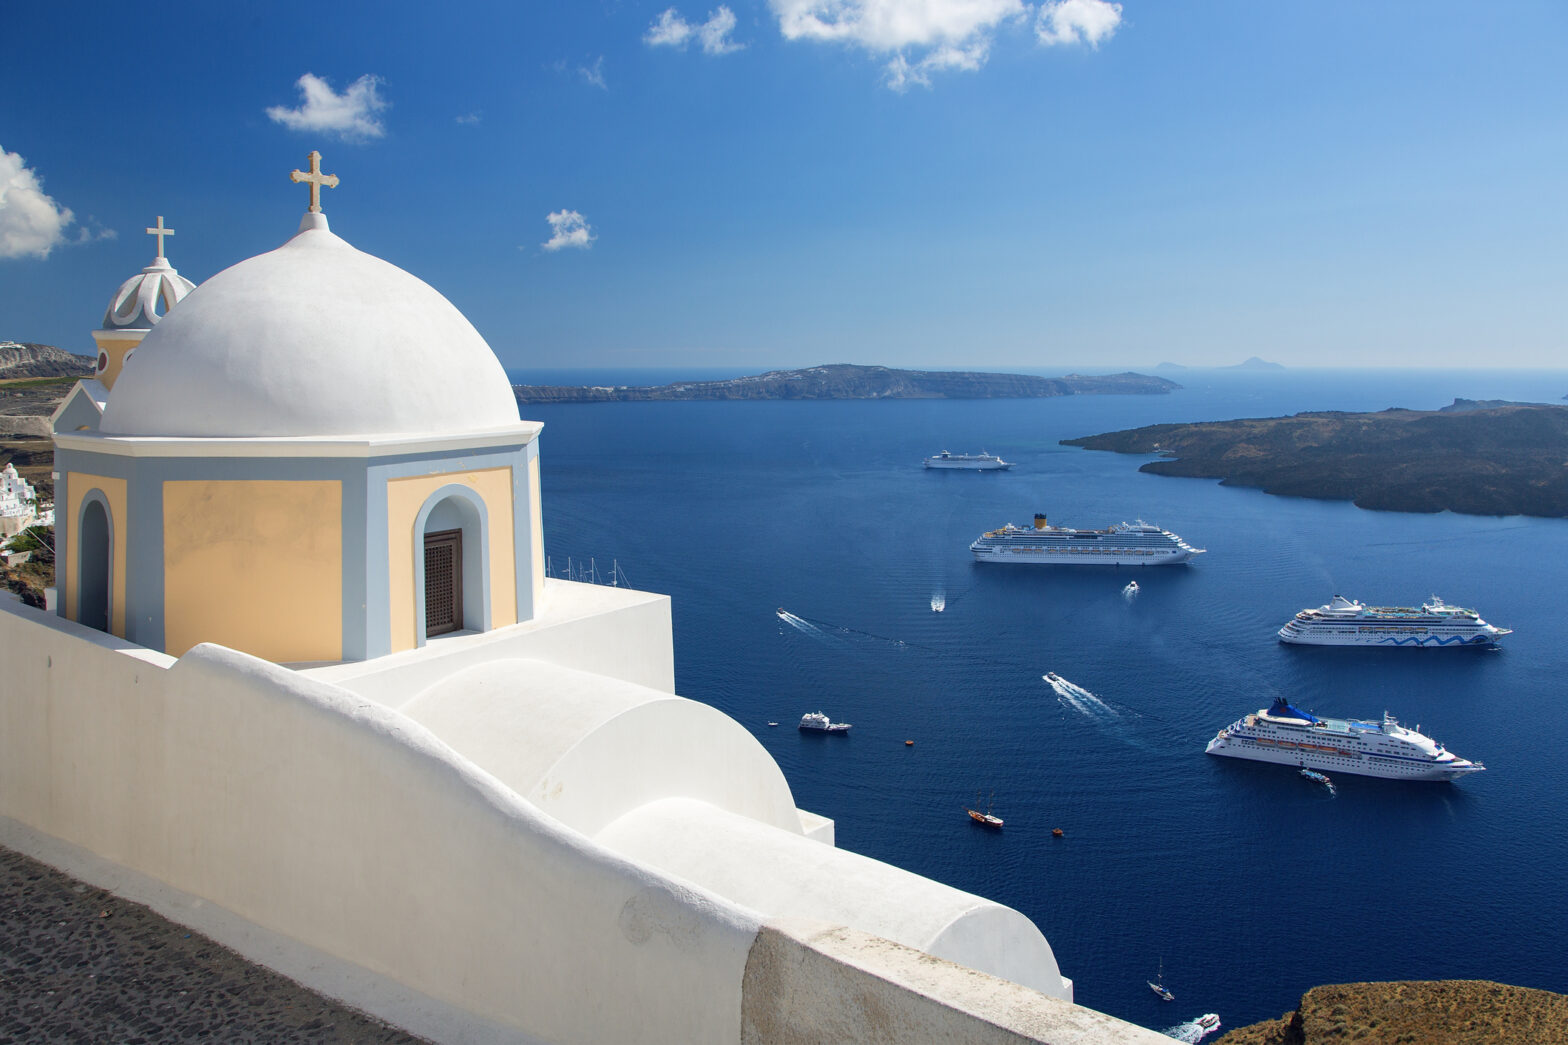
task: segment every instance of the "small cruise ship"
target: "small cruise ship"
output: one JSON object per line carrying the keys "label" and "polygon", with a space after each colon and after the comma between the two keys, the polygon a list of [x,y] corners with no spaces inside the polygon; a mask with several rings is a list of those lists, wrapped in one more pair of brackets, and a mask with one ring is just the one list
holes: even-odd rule
{"label": "small cruise ship", "polygon": [[1511,633],[1511,629],[1495,627],[1479,617],[1475,610],[1449,605],[1435,595],[1420,607],[1374,607],[1337,595],[1328,605],[1302,610],[1278,631],[1279,641],[1297,644],[1411,647],[1492,646],[1503,636]]}
{"label": "small cruise ship", "polygon": [[847,733],[851,728],[850,723],[837,723],[831,722],[828,715],[819,711],[803,715],[798,727],[800,731],[831,733]]}
{"label": "small cruise ship", "polygon": [[1450,780],[1485,769],[1482,763],[1463,759],[1446,750],[1444,746],[1419,732],[1399,725],[1387,712],[1380,723],[1320,717],[1292,706],[1285,698],[1276,698],[1272,706],[1248,715],[1220,731],[1205,747],[1208,754],[1383,778],[1414,780]]}
{"label": "small cruise ship", "polygon": [[1004,461],[998,456],[986,453],[976,454],[953,454],[945,450],[939,454],[924,459],[925,468],[973,470],[985,471],[1010,469],[1014,463]]}
{"label": "small cruise ship", "polygon": [[1185,563],[1204,551],[1189,545],[1173,533],[1143,522],[1133,524],[1123,523],[1103,529],[1083,530],[1048,525],[1046,514],[1035,514],[1033,528],[1009,525],[986,533],[971,544],[970,549],[978,562],[1049,565],[1130,565],[1147,566]]}

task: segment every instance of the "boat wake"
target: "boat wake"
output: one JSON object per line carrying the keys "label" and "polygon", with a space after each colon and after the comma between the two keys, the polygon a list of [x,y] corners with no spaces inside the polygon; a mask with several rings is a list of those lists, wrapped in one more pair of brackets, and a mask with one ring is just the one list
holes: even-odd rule
{"label": "boat wake", "polygon": [[1124,599],[1129,602],[1133,601],[1139,593],[1139,584],[1135,581],[1131,581],[1123,588],[1121,593]]}
{"label": "boat wake", "polygon": [[776,615],[781,622],[809,636],[825,641],[832,641],[832,636],[820,627],[780,607],[776,610]]}
{"label": "boat wake", "polygon": [[1060,676],[1053,673],[1041,677],[1052,687],[1060,704],[1080,714],[1118,739],[1132,746],[1147,750],[1147,745],[1134,734],[1134,720],[1141,717],[1138,712],[1111,705],[1089,690]]}
{"label": "boat wake", "polygon": [[932,594],[930,602],[931,611],[935,613],[940,613],[944,611],[946,607],[946,594],[944,590],[939,590]]}
{"label": "boat wake", "polygon": [[1088,717],[1103,720],[1117,720],[1122,717],[1120,713],[1092,692],[1058,675],[1049,674],[1042,677],[1056,693],[1060,702]]}
{"label": "boat wake", "polygon": [[845,649],[869,641],[904,648],[925,648],[894,638],[799,616],[779,607],[775,614],[781,622],[802,633],[831,647]]}
{"label": "boat wake", "polygon": [[1218,1030],[1220,1026],[1219,1016],[1210,1013],[1162,1031],[1165,1036],[1194,1045],[1201,1041],[1208,1035]]}

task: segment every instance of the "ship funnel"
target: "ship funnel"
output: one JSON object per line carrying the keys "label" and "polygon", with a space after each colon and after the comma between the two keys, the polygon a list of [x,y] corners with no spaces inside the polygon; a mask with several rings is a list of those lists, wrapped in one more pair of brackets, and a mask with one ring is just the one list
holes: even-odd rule
{"label": "ship funnel", "polygon": [[1034,528],[1041,531],[1047,527],[1047,515],[1040,513],[1034,514]]}

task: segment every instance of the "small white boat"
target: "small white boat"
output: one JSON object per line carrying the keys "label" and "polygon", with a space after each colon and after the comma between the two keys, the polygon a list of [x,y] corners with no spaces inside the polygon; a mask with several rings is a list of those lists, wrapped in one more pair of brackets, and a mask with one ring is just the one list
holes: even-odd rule
{"label": "small white boat", "polygon": [[1216,1030],[1220,1027],[1221,1023],[1219,1016],[1213,1013],[1201,1015],[1193,1022],[1202,1032],[1204,1036],[1208,1035]]}
{"label": "small white boat", "polygon": [[1161,959],[1159,971],[1155,980],[1147,981],[1148,985],[1152,991],[1164,1001],[1169,1002],[1174,1000],[1174,994],[1163,985],[1163,959]]}
{"label": "small white boat", "polygon": [[811,732],[836,733],[847,733],[852,725],[848,723],[832,723],[827,715],[819,711],[803,715],[798,727],[800,731]]}
{"label": "small white boat", "polygon": [[1053,684],[1063,681],[1060,676],[1053,672],[1047,672],[1041,677],[1046,681]]}
{"label": "small white boat", "polygon": [[1123,594],[1129,596],[1135,595],[1141,590],[1138,582],[1134,580],[1129,582],[1123,589]]}

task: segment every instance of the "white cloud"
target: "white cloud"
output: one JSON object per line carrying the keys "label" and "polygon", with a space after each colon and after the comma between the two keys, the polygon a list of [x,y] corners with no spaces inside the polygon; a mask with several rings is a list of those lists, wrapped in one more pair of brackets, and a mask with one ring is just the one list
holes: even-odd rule
{"label": "white cloud", "polygon": [[728,6],[721,5],[711,12],[706,22],[698,24],[687,22],[674,7],[666,9],[644,34],[644,42],[651,46],[670,46],[683,48],[695,37],[704,52],[711,55],[727,54],[743,49],[745,45],[733,41],[730,36],[737,23],[736,17]]}
{"label": "white cloud", "polygon": [[384,128],[376,114],[388,106],[377,91],[381,81],[375,75],[365,74],[349,85],[341,95],[333,91],[328,81],[307,72],[295,83],[302,95],[302,104],[297,110],[274,105],[266,110],[268,117],[294,130],[334,134],[344,141],[360,141],[384,136]]}
{"label": "white cloud", "polygon": [[1086,43],[1096,49],[1100,42],[1111,37],[1121,22],[1122,5],[1108,0],[1049,0],[1039,8],[1035,26],[1036,33],[1041,43],[1047,45],[1063,45]]}
{"label": "white cloud", "polygon": [[591,66],[579,66],[578,72],[587,83],[602,90],[609,90],[604,76],[604,58],[601,54]]}
{"label": "white cloud", "polygon": [[562,210],[548,214],[546,219],[552,228],[552,237],[541,245],[544,250],[553,252],[568,247],[586,250],[596,238],[590,226],[579,212],[572,210]]}
{"label": "white cloud", "polygon": [[[60,205],[43,191],[36,173],[25,165],[23,157],[0,148],[0,258],[36,257],[45,259],[53,248],[66,242],[64,230],[75,221],[72,211]],[[88,242],[97,237],[82,228],[78,242]]]}
{"label": "white cloud", "polygon": [[1021,0],[769,0],[786,39],[805,39],[853,43],[875,52],[898,51],[910,47],[923,48],[970,43],[980,37],[988,37],[1004,21],[1024,14],[1029,9]]}
{"label": "white cloud", "polygon": [[914,85],[931,86],[930,76],[934,72],[952,69],[976,71],[984,65],[988,56],[989,40],[979,40],[966,47],[943,46],[930,51],[916,62],[910,63],[903,53],[896,54],[885,68],[885,83],[893,90],[902,92]]}
{"label": "white cloud", "polygon": [[743,49],[743,45],[729,39],[729,35],[734,29],[737,23],[736,17],[728,7],[722,5],[712,12],[707,21],[696,29],[704,52],[716,55],[729,53]]}
{"label": "white cloud", "polygon": [[480,123],[482,118],[480,112],[472,112],[465,115],[460,115],[455,118],[455,122],[461,125],[476,125]]}
{"label": "white cloud", "polygon": [[994,35],[1005,22],[1026,16],[1031,8],[1021,0],[769,0],[785,39],[840,43],[859,47],[876,54],[892,54],[885,68],[885,84],[899,92],[915,84],[929,86],[931,73],[948,70],[976,71],[985,64]]}

